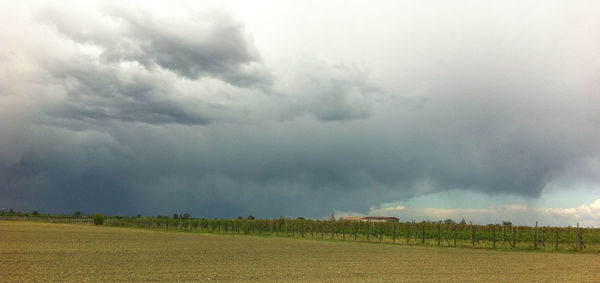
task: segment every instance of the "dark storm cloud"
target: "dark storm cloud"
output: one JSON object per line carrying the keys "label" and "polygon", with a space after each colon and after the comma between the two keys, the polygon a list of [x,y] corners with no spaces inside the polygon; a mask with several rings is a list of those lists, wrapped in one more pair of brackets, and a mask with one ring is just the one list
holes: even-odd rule
{"label": "dark storm cloud", "polygon": [[[353,65],[302,58],[300,66],[279,66],[267,71],[257,50],[243,33],[243,26],[222,13],[180,13],[182,20],[167,21],[162,15],[136,8],[111,6],[82,13],[83,19],[49,6],[35,11],[36,19],[43,22],[28,44],[19,49],[20,35],[2,41],[14,43],[13,49],[0,46],[0,57],[7,61],[0,78],[0,187],[1,206],[71,213],[77,210],[132,214],[169,214],[186,211],[200,217],[230,217],[251,214],[261,217],[290,216],[320,217],[335,211],[368,212],[371,206],[439,191],[458,190],[537,197],[549,182],[598,182],[585,166],[600,155],[598,62],[569,53],[572,47],[555,46],[558,36],[542,42],[524,37],[504,51],[494,40],[513,39],[512,32],[494,34],[494,39],[464,36],[462,45],[447,48],[434,41],[419,47],[418,67],[407,66],[404,72],[393,73],[390,85],[400,80],[402,88],[390,91],[374,82],[368,69]],[[572,37],[582,53],[600,43]],[[51,56],[33,47],[37,40],[55,49]],[[401,66],[406,55],[395,51],[387,60]],[[537,44],[546,48],[530,50]]]}
{"label": "dark storm cloud", "polygon": [[[201,101],[181,98],[182,94],[173,86],[173,82],[150,73],[140,72],[133,72],[129,74],[111,66],[71,66],[67,65],[62,67],[47,67],[56,79],[55,83],[62,82],[62,89],[67,93],[68,99],[58,114],[67,119],[92,121],[113,119],[127,121],[138,121],[155,124],[173,123],[186,124],[205,124],[217,119],[208,105]],[[123,72],[128,77],[123,78]],[[195,106],[192,110],[190,105]]]}

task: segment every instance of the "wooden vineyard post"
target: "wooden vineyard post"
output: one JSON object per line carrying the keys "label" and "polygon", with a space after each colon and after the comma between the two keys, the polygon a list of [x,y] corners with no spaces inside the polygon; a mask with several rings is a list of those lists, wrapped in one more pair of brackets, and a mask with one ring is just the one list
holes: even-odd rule
{"label": "wooden vineyard post", "polygon": [[579,224],[577,221],[576,231],[575,229],[576,237],[576,248],[578,249],[580,248],[579,239]]}
{"label": "wooden vineyard post", "polygon": [[556,232],[555,239],[555,249],[558,250],[559,246],[559,228],[555,228]]}
{"label": "wooden vineyard post", "polygon": [[335,227],[335,220],[332,220],[331,223],[331,239],[334,239]]}
{"label": "wooden vineyard post", "polygon": [[585,245],[583,241],[583,234],[582,230],[579,226],[579,223],[577,223],[576,236],[577,243],[577,247],[579,250],[583,250],[585,247]]}
{"label": "wooden vineyard post", "polygon": [[474,225],[473,227],[471,220],[469,224],[470,224],[471,231],[470,235],[471,233],[471,242],[472,246],[475,246],[475,234]]}
{"label": "wooden vineyard post", "polygon": [[407,223],[406,228],[407,231],[406,236],[406,242],[408,246],[410,243],[410,230],[411,232],[410,228],[411,224],[409,223]]}
{"label": "wooden vineyard post", "polygon": [[[380,226],[379,229],[379,242],[382,242],[382,236],[384,232],[385,228],[386,225],[380,225],[378,226]],[[381,226],[382,226],[384,227],[382,228]]]}
{"label": "wooden vineyard post", "polygon": [[366,232],[367,236],[366,234],[367,238],[366,236],[367,239],[365,240],[369,241],[370,237],[370,222],[365,223],[367,224],[367,228]]}
{"label": "wooden vineyard post", "polygon": [[275,223],[274,227],[275,225],[274,229],[275,227],[275,233],[278,237],[278,222],[276,218]]}
{"label": "wooden vineyard post", "polygon": [[538,221],[536,221],[535,230],[535,240],[534,238],[535,243],[534,245],[535,249],[538,249],[539,248],[538,243],[539,238],[538,235],[539,237],[538,226]]}
{"label": "wooden vineyard post", "polygon": [[441,245],[442,233],[441,223],[442,222],[438,223],[438,246],[440,246]]}
{"label": "wooden vineyard post", "polygon": [[392,233],[393,243],[397,242],[396,241],[397,224],[397,223],[394,222],[393,224],[393,228],[391,229],[393,229]]}
{"label": "wooden vineyard post", "polygon": [[456,247],[457,239],[457,225],[455,224],[453,224],[454,228],[453,226],[454,230],[454,243],[453,241],[454,247]]}
{"label": "wooden vineyard post", "polygon": [[504,224],[502,227],[502,243],[503,241],[502,245],[504,246],[505,245],[506,237],[506,228],[505,230],[506,226]]}
{"label": "wooden vineyard post", "polygon": [[346,230],[345,232],[346,227],[346,223],[344,220],[341,224],[342,238],[342,240],[345,240],[345,236],[346,232],[345,234]]}
{"label": "wooden vineyard post", "polygon": [[496,225],[493,225],[493,247],[495,250],[496,246]]}
{"label": "wooden vineyard post", "polygon": [[512,248],[515,248],[516,240],[516,227],[513,226],[512,229]]}
{"label": "wooden vineyard post", "polygon": [[425,244],[425,228],[426,224],[424,223],[423,222],[422,231],[422,244]]}
{"label": "wooden vineyard post", "polygon": [[305,236],[304,224],[304,220],[300,220],[301,222],[301,237],[304,238]]}
{"label": "wooden vineyard post", "polygon": [[358,231],[357,226],[354,222],[352,225],[354,234],[354,239],[356,242],[357,238],[357,233]]}
{"label": "wooden vineyard post", "polygon": [[288,222],[286,218],[285,223],[285,235],[288,236]]}

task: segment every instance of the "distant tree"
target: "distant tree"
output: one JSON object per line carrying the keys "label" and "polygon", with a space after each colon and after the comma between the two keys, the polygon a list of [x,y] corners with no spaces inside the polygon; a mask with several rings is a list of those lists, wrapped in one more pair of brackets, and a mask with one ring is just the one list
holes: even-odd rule
{"label": "distant tree", "polygon": [[35,216],[39,215],[39,212],[37,210],[33,210],[31,214]]}
{"label": "distant tree", "polygon": [[184,219],[188,219],[192,216],[188,213],[184,213],[182,217]]}
{"label": "distant tree", "polygon": [[236,219],[238,220],[242,220],[244,218],[242,216],[238,216]]}
{"label": "distant tree", "polygon": [[80,211],[76,211],[71,215],[74,217],[81,217],[82,213]]}
{"label": "distant tree", "polygon": [[335,218],[334,213],[331,213],[329,220],[331,221],[335,221]]}
{"label": "distant tree", "polygon": [[104,219],[103,215],[101,213],[97,213],[93,215],[93,221],[95,225],[103,225]]}
{"label": "distant tree", "polygon": [[256,218],[254,216],[250,215],[246,218],[249,220],[253,220]]}
{"label": "distant tree", "polygon": [[178,219],[179,217],[179,216],[176,212],[173,216],[173,219]]}
{"label": "distant tree", "polygon": [[9,214],[15,214],[15,211],[11,208],[10,207]]}
{"label": "distant tree", "polygon": [[136,217],[138,218],[142,218],[142,215],[141,214],[137,214]]}
{"label": "distant tree", "polygon": [[512,226],[512,222],[510,221],[503,221],[503,226]]}
{"label": "distant tree", "polygon": [[454,220],[450,219],[447,219],[442,223],[447,224],[455,224]]}
{"label": "distant tree", "polygon": [[305,218],[303,217],[297,217],[298,220],[305,220]]}
{"label": "distant tree", "polygon": [[462,218],[459,224],[464,225],[466,225],[466,220],[463,218]]}

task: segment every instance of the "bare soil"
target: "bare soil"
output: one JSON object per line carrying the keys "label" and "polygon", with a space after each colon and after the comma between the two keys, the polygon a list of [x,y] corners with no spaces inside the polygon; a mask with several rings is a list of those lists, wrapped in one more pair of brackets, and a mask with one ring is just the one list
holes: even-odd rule
{"label": "bare soil", "polygon": [[588,281],[600,281],[600,254],[519,252],[343,242],[248,236],[166,232],[67,224],[54,224],[13,221],[0,221],[0,282],[40,281],[96,282],[117,281],[280,281],[395,281],[440,281],[445,282],[468,281],[499,281],[504,282],[527,281],[549,282]]}

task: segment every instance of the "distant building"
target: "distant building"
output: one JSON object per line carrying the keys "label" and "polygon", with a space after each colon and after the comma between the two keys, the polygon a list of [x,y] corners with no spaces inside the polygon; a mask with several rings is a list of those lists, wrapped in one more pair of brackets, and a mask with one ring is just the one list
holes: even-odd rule
{"label": "distant building", "polygon": [[366,222],[398,222],[399,220],[399,219],[395,217],[391,217],[373,216],[366,216],[368,217],[363,217],[362,216],[361,221]]}

